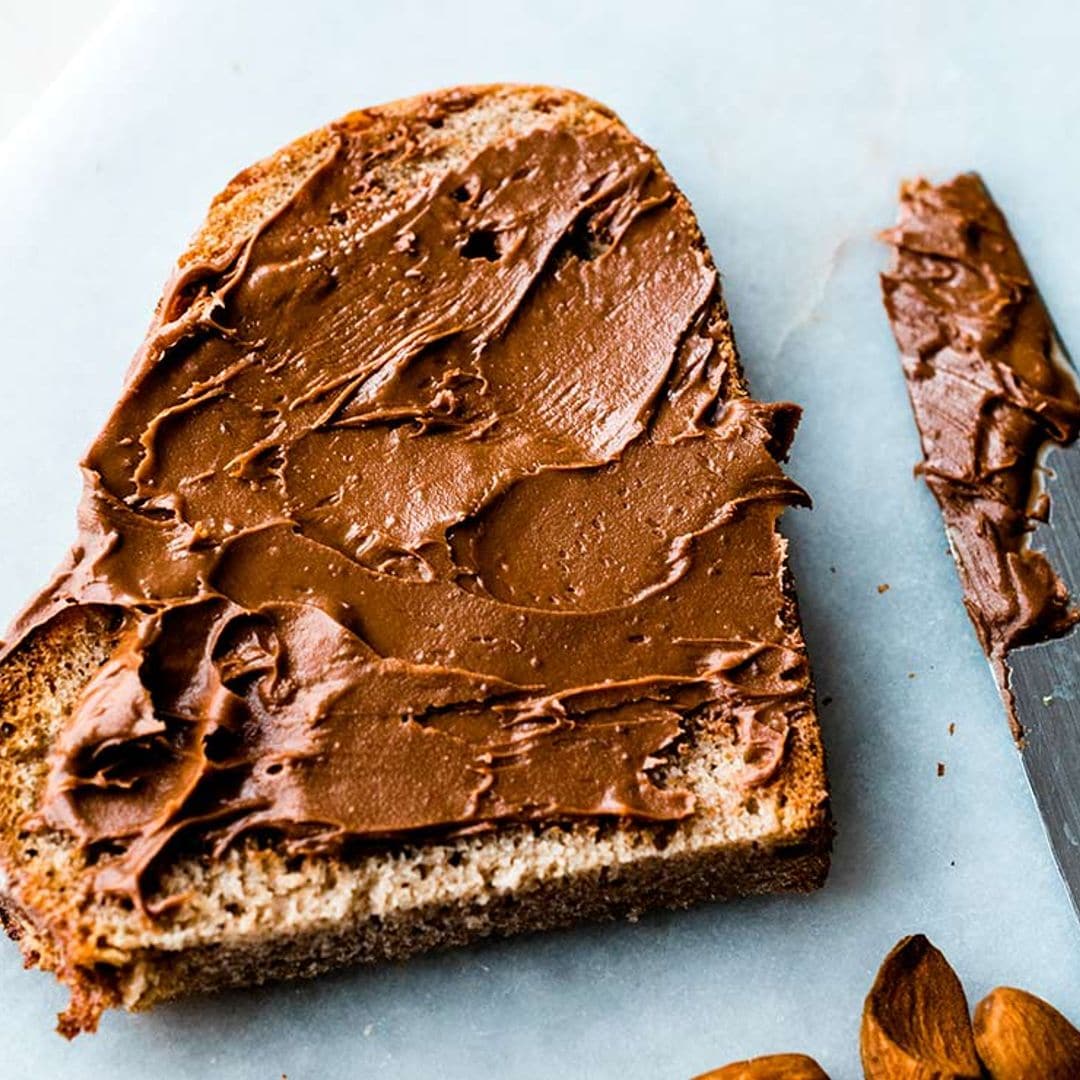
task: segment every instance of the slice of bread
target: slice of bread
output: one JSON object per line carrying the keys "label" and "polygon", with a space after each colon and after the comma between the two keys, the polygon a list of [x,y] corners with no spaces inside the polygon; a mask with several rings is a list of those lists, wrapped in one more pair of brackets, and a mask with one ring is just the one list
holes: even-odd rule
{"label": "slice of bread", "polygon": [[[677,745],[663,769],[663,782],[692,791],[696,810],[683,820],[651,824],[621,818],[516,824],[451,839],[403,843],[344,854],[289,854],[282,845],[250,837],[217,852],[182,849],[171,854],[154,880],[156,895],[183,898],[152,916],[125,897],[85,889],[87,852],[68,833],[32,825],[48,772],[50,750],[84,688],[115,648],[122,629],[110,608],[82,604],[62,611],[20,640],[0,665],[0,850],[5,871],[4,922],[30,964],[54,971],[73,995],[59,1027],[67,1035],[94,1028],[102,1009],[115,1005],[137,1010],[191,992],[310,975],[351,962],[402,958],[426,949],[597,918],[634,917],[643,910],[780,890],[811,890],[821,885],[827,872],[831,833],[822,747],[810,689],[786,708],[787,748],[778,771],[765,782],[746,783],[753,753],[731,724],[701,728]],[[577,94],[544,87],[495,86],[449,91],[358,112],[299,140],[236,177],[217,198],[177,268],[220,262],[292,196],[341,136],[371,147],[370,180],[358,198],[371,200],[369,221],[466,164],[487,146],[543,128],[587,133],[609,128],[631,138],[611,111]],[[746,396],[723,301],[716,292],[707,321],[716,350],[730,371],[729,398]],[[798,614],[780,539],[775,574],[786,598],[779,621],[786,645],[803,654]]]}

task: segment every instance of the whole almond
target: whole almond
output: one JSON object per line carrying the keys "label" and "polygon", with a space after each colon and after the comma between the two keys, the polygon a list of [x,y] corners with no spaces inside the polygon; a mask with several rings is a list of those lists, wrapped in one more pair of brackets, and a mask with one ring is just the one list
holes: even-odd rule
{"label": "whole almond", "polygon": [[1042,999],[1025,991],[1008,987],[998,987],[981,1001],[975,1010],[974,1031],[977,1050],[993,1080],[1026,1080],[1035,1076],[1042,1080],[1076,1080],[1080,1075],[1080,1033],[1064,1016]]}
{"label": "whole almond", "polygon": [[862,1063],[866,1080],[979,1080],[982,1074],[963,988],[944,956],[921,934],[902,939],[886,957],[864,1005],[860,1039]]}
{"label": "whole almond", "polygon": [[694,1080],[829,1080],[828,1076],[812,1058],[799,1054],[780,1054],[760,1057],[749,1060],[735,1062],[695,1077]]}

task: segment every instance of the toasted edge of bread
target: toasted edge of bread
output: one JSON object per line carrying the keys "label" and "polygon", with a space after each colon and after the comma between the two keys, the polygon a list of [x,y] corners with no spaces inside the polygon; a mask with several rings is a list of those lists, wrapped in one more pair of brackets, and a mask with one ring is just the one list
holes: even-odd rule
{"label": "toasted edge of bread", "polygon": [[[264,843],[247,840],[219,857],[179,853],[164,866],[159,887],[162,895],[184,894],[188,899],[152,921],[121,898],[84,895],[84,855],[66,834],[25,831],[25,817],[34,810],[46,775],[48,748],[86,683],[110,653],[119,630],[107,611],[88,607],[66,610],[25,639],[0,665],[0,862],[5,870],[0,910],[28,965],[51,970],[71,988],[71,1005],[59,1020],[64,1035],[94,1029],[104,1007],[139,1009],[192,992],[312,975],[349,963],[395,958],[487,937],[567,925],[579,920],[633,917],[650,907],[680,908],[704,901],[767,892],[813,890],[825,881],[832,835],[820,733],[812,708],[794,712],[785,761],[775,781],[750,790],[739,778],[745,766],[734,739],[698,738],[682,748],[665,775],[696,794],[696,812],[684,822],[658,825],[613,821],[511,826],[484,834],[351,856],[311,855],[293,858]],[[547,126],[591,130],[612,125],[631,138],[611,111],[580,95],[547,87],[498,85],[445,91],[350,114],[243,171],[214,199],[206,219],[176,268],[221,261],[292,195],[333,146],[338,131],[380,147],[404,127],[411,150],[373,159],[374,192],[389,208],[435,177],[463,165],[491,139]],[[745,392],[723,301],[716,299],[712,327],[734,375],[737,392]],[[797,609],[786,566],[782,566],[789,631],[799,634]]]}

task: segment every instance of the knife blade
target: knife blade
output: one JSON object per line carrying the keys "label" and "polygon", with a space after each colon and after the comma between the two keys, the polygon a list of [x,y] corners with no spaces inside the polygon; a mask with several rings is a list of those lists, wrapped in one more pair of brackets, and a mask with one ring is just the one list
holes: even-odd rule
{"label": "knife blade", "polygon": [[[1051,848],[1075,911],[1080,918],[1080,626],[1065,636],[1011,650],[1005,658],[1006,675],[1023,735],[1019,749],[1027,777],[1037,804]],[[1075,599],[1080,595],[1080,443],[1064,447],[1051,444],[1042,457],[1043,490],[1050,496],[1050,519],[1037,525],[1030,538],[1031,547],[1042,550]],[[1056,359],[1073,371],[1077,372],[1059,336],[1055,336]]]}

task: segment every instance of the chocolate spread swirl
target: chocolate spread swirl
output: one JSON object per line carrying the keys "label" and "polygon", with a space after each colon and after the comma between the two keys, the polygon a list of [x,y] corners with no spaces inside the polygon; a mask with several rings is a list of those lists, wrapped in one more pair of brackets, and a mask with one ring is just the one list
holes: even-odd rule
{"label": "chocolate spread swirl", "polygon": [[1050,507],[1037,482],[1039,452],[1047,443],[1069,444],[1080,431],[1080,399],[1074,379],[1058,355],[1053,325],[1004,217],[977,175],[968,173],[936,188],[922,179],[902,186],[899,223],[883,237],[894,246],[893,267],[881,277],[884,301],[899,348],[924,455],[921,471],[939,504],[957,560],[967,608],[984,649],[998,673],[1015,728],[1004,660],[1009,649],[1065,633],[1080,619],[1065,586],[1043,554],[1027,544],[1033,523],[1046,517]]}
{"label": "chocolate spread swirl", "polygon": [[221,261],[187,265],[170,286],[113,413],[85,458],[79,539],[61,575],[15,624],[17,639],[69,604],[105,605],[125,615],[122,642],[86,688],[54,746],[39,819],[101,853],[94,886],[140,896],[147,867],[174,839],[219,845],[261,829],[298,851],[456,835],[509,822],[612,818],[664,822],[692,814],[694,795],[665,772],[687,735],[724,732],[744,751],[746,783],[769,783],[781,765],[788,718],[811,705],[804,649],[785,596],[777,515],[806,496],[779,469],[799,413],[795,406],[759,404],[743,396],[713,268],[690,210],[651,152],[614,123],[585,132],[543,128],[490,143],[469,163],[376,215],[359,195],[370,187],[373,142],[344,121],[299,189]]}

